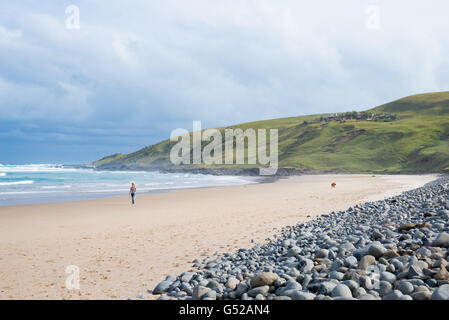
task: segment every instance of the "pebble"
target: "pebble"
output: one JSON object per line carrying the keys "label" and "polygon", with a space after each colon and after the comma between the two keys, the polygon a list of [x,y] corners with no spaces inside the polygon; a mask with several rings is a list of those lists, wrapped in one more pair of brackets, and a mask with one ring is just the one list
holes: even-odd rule
{"label": "pebble", "polygon": [[417,224],[415,223],[404,223],[406,224],[402,224],[398,229],[399,232],[406,231],[408,231],[412,229],[417,227]]}
{"label": "pebble", "polygon": [[194,287],[192,297],[193,300],[198,300],[202,299],[202,297],[208,292],[212,290],[208,288],[203,286],[197,285],[199,286]]}
{"label": "pebble", "polygon": [[292,300],[292,298],[287,296],[276,296],[272,299],[275,300]]}
{"label": "pebble", "polygon": [[230,276],[232,277],[229,277],[226,283],[226,287],[232,290],[235,290],[238,284],[239,284],[239,280],[238,280],[234,277]]}
{"label": "pebble", "polygon": [[449,247],[449,234],[445,232],[439,234],[438,235],[434,241],[432,243],[433,246],[440,247]]}
{"label": "pebble", "polygon": [[415,265],[412,265],[409,269],[407,275],[408,278],[412,279],[417,278],[421,278],[423,275],[422,269],[419,267]]}
{"label": "pebble", "polygon": [[419,292],[415,292],[411,294],[411,296],[413,299],[414,300],[422,301],[425,300],[430,300],[432,295],[433,294],[427,291],[421,291]]}
{"label": "pebble", "polygon": [[365,255],[360,261],[358,265],[358,268],[362,270],[366,270],[368,267],[368,266],[372,265],[376,263],[376,259],[374,256],[370,255]]}
{"label": "pebble", "polygon": [[321,249],[319,250],[318,250],[315,256],[316,260],[318,258],[327,258],[329,253],[329,250],[325,249]]}
{"label": "pebble", "polygon": [[380,296],[382,297],[388,294],[392,291],[392,284],[390,282],[384,281],[380,281],[379,283],[379,287],[378,291]]}
{"label": "pebble", "polygon": [[357,292],[355,291],[359,288],[359,284],[356,281],[352,280],[346,280],[341,283],[345,285],[351,290],[352,293]]}
{"label": "pebble", "polygon": [[431,296],[431,300],[449,300],[449,284],[444,284],[436,289]]}
{"label": "pebble", "polygon": [[216,291],[212,290],[210,290],[206,292],[202,297],[202,299],[208,298],[212,300],[216,300],[217,295]]}
{"label": "pebble", "polygon": [[329,295],[330,295],[332,291],[336,285],[336,283],[335,282],[327,281],[321,283],[318,289],[318,294]]}
{"label": "pebble", "polygon": [[359,280],[360,286],[367,290],[369,290],[373,289],[373,286],[371,278],[367,276],[361,276]]}
{"label": "pebble", "polygon": [[397,290],[401,291],[404,295],[406,295],[410,294],[414,291],[414,287],[410,282],[406,281],[401,281],[397,287]]}
{"label": "pebble", "polygon": [[314,300],[316,296],[312,293],[299,291],[295,291],[291,296],[291,300]]}
{"label": "pebble", "polygon": [[169,275],[149,293],[158,294],[161,300],[191,299],[220,300],[226,299],[259,300],[380,300],[445,300],[449,299],[449,276],[447,257],[449,253],[449,178],[445,176],[423,187],[383,200],[356,205],[345,211],[332,212],[279,230],[264,243],[254,243],[253,248],[244,248],[223,254],[203,257],[193,260],[195,270],[175,275]]}
{"label": "pebble", "polygon": [[382,300],[400,300],[400,299],[403,295],[401,291],[397,290],[394,290],[388,294],[384,296],[383,296]]}
{"label": "pebble", "polygon": [[263,272],[258,274],[251,279],[251,285],[253,288],[263,286],[268,285],[268,286],[272,284],[277,280],[278,276],[276,273],[270,272]]}
{"label": "pebble", "polygon": [[377,300],[376,297],[370,294],[363,294],[357,297],[359,298],[357,299],[362,300]]}
{"label": "pebble", "polygon": [[247,292],[248,296],[253,297],[255,297],[260,294],[264,296],[265,296],[268,294],[269,290],[269,286],[267,285],[263,286],[260,286],[252,289]]}
{"label": "pebble", "polygon": [[376,259],[381,257],[386,251],[386,250],[380,243],[378,244],[375,243],[370,246],[368,250],[368,254],[371,255],[376,258]]}
{"label": "pebble", "polygon": [[304,259],[301,263],[300,261],[299,267],[301,272],[306,273],[310,272],[312,270],[314,265],[312,260],[308,259]]}
{"label": "pebble", "polygon": [[182,273],[180,280],[183,282],[190,282],[192,279],[194,275],[195,274],[191,272],[187,272],[183,274]]}
{"label": "pebble", "polygon": [[344,264],[346,267],[350,267],[355,266],[358,264],[357,258],[353,256],[349,256],[344,259]]}
{"label": "pebble", "polygon": [[173,281],[165,280],[161,282],[152,290],[152,294],[159,294],[166,293],[170,287]]}
{"label": "pebble", "polygon": [[235,291],[235,293],[236,297],[240,297],[244,294],[249,290],[249,287],[244,283],[242,283],[238,285]]}
{"label": "pebble", "polygon": [[349,287],[343,284],[338,284],[332,289],[331,296],[334,297],[343,297],[352,298],[352,293]]}
{"label": "pebble", "polygon": [[396,281],[396,276],[392,273],[388,272],[384,271],[386,272],[381,272],[380,276],[380,280],[388,281],[388,282],[392,284]]}
{"label": "pebble", "polygon": [[329,274],[329,278],[331,279],[335,279],[340,281],[343,280],[343,279],[345,275],[343,273],[335,271],[333,271]]}

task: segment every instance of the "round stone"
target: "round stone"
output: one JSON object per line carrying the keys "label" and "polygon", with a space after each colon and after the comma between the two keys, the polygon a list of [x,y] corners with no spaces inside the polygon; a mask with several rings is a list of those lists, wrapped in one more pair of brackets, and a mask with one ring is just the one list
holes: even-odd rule
{"label": "round stone", "polygon": [[311,271],[313,269],[314,265],[313,261],[309,259],[303,259],[299,264],[299,270],[303,273],[307,273]]}
{"label": "round stone", "polygon": [[359,284],[356,281],[352,280],[346,280],[341,283],[343,284],[347,286],[348,286],[352,293],[353,291],[353,293],[359,288]]}
{"label": "round stone", "polygon": [[349,287],[343,284],[339,284],[335,286],[332,291],[331,294],[332,297],[339,297],[352,298],[352,293]]}
{"label": "round stone", "polygon": [[377,300],[376,297],[370,294],[363,294],[357,297],[359,298],[357,299],[362,300]]}
{"label": "round stone", "polygon": [[334,282],[328,281],[327,282],[323,282],[319,285],[318,292],[316,293],[326,295],[330,295],[332,291],[336,285]]}
{"label": "round stone", "polygon": [[210,291],[211,291],[211,289],[203,286],[198,285],[193,289],[193,293],[192,298],[194,300],[198,300],[202,299],[205,294]]}
{"label": "round stone", "polygon": [[327,258],[329,253],[329,250],[325,249],[322,249],[318,250],[315,256],[315,258],[319,259],[320,258]]}
{"label": "round stone", "polygon": [[205,287],[212,289],[217,289],[218,291],[222,291],[222,289],[221,285],[218,281],[214,280],[209,280],[207,286]]}
{"label": "round stone", "polygon": [[376,260],[374,256],[370,255],[364,255],[366,256],[362,257],[360,261],[359,260],[358,268],[362,270],[366,270],[368,267],[368,266],[372,265],[376,263]]}
{"label": "round stone", "polygon": [[192,272],[186,272],[182,274],[180,280],[183,282],[190,282],[192,279],[194,275],[194,273]]}
{"label": "round stone", "polygon": [[399,300],[402,295],[403,297],[403,294],[398,290],[394,290],[388,294],[384,296],[383,296],[382,300]]}
{"label": "round stone", "polygon": [[428,291],[419,291],[411,294],[411,296],[413,299],[414,300],[420,300],[418,301],[426,300],[430,300],[431,296],[431,293]]}
{"label": "round stone", "polygon": [[212,300],[216,300],[217,295],[216,291],[212,290],[210,290],[204,294],[202,298],[203,299],[207,298]]}
{"label": "round stone", "polygon": [[431,300],[449,300],[449,284],[445,284],[435,289],[435,290],[431,296]]}
{"label": "round stone", "polygon": [[349,256],[344,259],[344,265],[347,267],[356,266],[358,262],[356,257],[352,256]]}
{"label": "round stone", "polygon": [[251,286],[254,288],[267,285],[267,286],[271,285],[275,282],[278,277],[278,275],[274,273],[270,272],[262,272],[251,278]]}
{"label": "round stone", "polygon": [[346,243],[341,244],[338,248],[340,252],[349,252],[355,250],[355,248],[353,244],[349,242],[344,242]]}
{"label": "round stone", "polygon": [[353,296],[358,297],[362,295],[367,294],[366,290],[364,288],[360,287],[358,288],[353,292]]}
{"label": "round stone", "polygon": [[237,280],[234,276],[233,278],[232,276],[228,278],[226,285],[226,287],[232,290],[235,290],[238,284],[239,284],[239,280]]}
{"label": "round stone", "polygon": [[392,286],[390,282],[386,281],[380,281],[379,283],[379,287],[378,291],[381,297],[382,297],[388,294],[392,291]]}
{"label": "round stone", "polygon": [[296,291],[291,295],[291,299],[294,300],[313,300],[315,299],[315,295],[312,293],[304,292],[300,291]]}
{"label": "round stone", "polygon": [[449,247],[449,234],[445,232],[439,234],[438,235],[434,241],[432,243],[433,246],[440,247]]}
{"label": "round stone", "polygon": [[367,276],[361,276],[359,280],[360,286],[367,290],[369,290],[373,289],[373,286],[371,278]]}
{"label": "round stone", "polygon": [[247,292],[248,296],[253,297],[255,297],[260,294],[264,296],[268,296],[267,295],[269,291],[269,286],[267,285],[263,286],[260,286],[250,290],[250,291]]}
{"label": "round stone", "polygon": [[275,300],[292,300],[292,298],[287,296],[276,296],[272,299]]}
{"label": "round stone", "polygon": [[239,298],[248,291],[249,288],[248,287],[245,283],[240,283],[237,287],[235,291],[235,294],[237,298]]}
{"label": "round stone", "polygon": [[386,249],[380,244],[375,243],[371,245],[368,250],[368,254],[373,256],[376,258],[380,258],[386,251]]}
{"label": "round stone", "polygon": [[168,290],[173,282],[168,280],[165,280],[161,282],[152,290],[153,295],[154,294],[160,294],[168,292]]}
{"label": "round stone", "polygon": [[408,295],[412,293],[414,291],[414,287],[413,286],[410,282],[406,281],[401,281],[399,285],[397,286],[397,290],[401,291],[404,295]]}
{"label": "round stone", "polygon": [[334,271],[333,271],[329,274],[329,278],[331,279],[335,279],[340,281],[343,280],[344,276],[344,274],[340,272]]}
{"label": "round stone", "polygon": [[385,271],[386,272],[381,272],[380,276],[380,280],[383,281],[387,281],[392,284],[396,281],[396,276],[392,273]]}

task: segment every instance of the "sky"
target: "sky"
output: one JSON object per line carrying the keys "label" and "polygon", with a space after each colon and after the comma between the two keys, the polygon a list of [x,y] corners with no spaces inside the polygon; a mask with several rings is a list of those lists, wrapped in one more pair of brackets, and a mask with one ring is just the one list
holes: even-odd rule
{"label": "sky", "polygon": [[204,129],[252,121],[309,114],[364,110],[411,94],[449,90],[449,39],[447,32],[449,28],[449,1],[385,1],[343,0],[339,1],[259,0],[209,0],[169,1],[129,0],[125,1],[105,0],[18,1],[6,0],[0,3],[0,163],[86,163],[117,152],[128,153],[170,137],[171,131],[180,127],[192,131],[192,121],[200,120]]}

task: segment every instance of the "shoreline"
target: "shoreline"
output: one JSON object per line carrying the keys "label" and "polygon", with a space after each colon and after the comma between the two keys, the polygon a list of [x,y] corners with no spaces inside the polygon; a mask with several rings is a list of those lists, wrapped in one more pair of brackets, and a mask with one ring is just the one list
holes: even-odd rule
{"label": "shoreline", "polygon": [[[299,173],[296,175],[279,175],[267,176],[245,175],[237,176],[239,175],[228,175],[234,177],[239,177],[242,179],[247,180],[245,183],[225,185],[218,185],[187,187],[156,189],[147,191],[139,192],[139,196],[143,195],[163,193],[167,193],[185,190],[191,190],[208,188],[221,187],[240,186],[252,184],[258,184],[273,183],[280,180],[287,179],[294,176],[312,176],[323,175],[344,176],[348,175],[357,176],[357,175],[364,176],[390,176],[394,177],[407,176],[424,176],[433,175],[437,177],[440,176],[445,176],[448,174],[440,173],[416,174],[375,174],[363,173],[357,174],[335,173],[320,173],[316,174],[312,173]],[[118,193],[117,193],[79,194],[74,194],[61,197],[55,200],[42,201],[34,199],[25,199],[21,202],[6,204],[0,203],[0,208],[14,206],[56,203],[61,203],[77,201],[84,201],[104,199],[108,199],[118,197],[124,197],[123,193]],[[54,199],[55,197],[48,194],[45,194],[42,198]],[[208,173],[189,172],[196,174],[203,174],[207,175],[211,173]],[[215,174],[218,176],[223,176],[220,174]],[[407,189],[399,189],[403,191]],[[6,202],[10,199],[7,199]]]}
{"label": "shoreline", "polygon": [[[91,193],[84,192],[63,194],[57,193],[53,194],[49,193],[41,193],[41,196],[33,198],[26,198],[2,199],[0,202],[0,208],[19,205],[25,205],[44,204],[57,202],[59,203],[77,201],[82,201],[102,199],[106,199],[123,196],[126,192],[97,192],[92,191]],[[245,176],[229,176],[232,177],[239,178],[246,181],[238,184],[220,185],[211,185],[187,187],[185,186],[168,188],[164,188],[141,191],[138,192],[139,195],[153,194],[173,192],[183,190],[208,188],[212,187],[245,185],[252,184],[274,182],[281,177],[267,177]]]}
{"label": "shoreline", "polygon": [[[152,288],[167,274],[190,270],[193,260],[201,256],[234,251],[263,241],[282,227],[296,224],[333,211],[343,210],[353,205],[365,202],[371,197],[384,198],[385,192],[399,192],[437,179],[438,175],[402,176],[341,175],[306,175],[279,179],[274,183],[259,183],[246,185],[179,190],[164,193],[142,194],[137,198],[135,207],[130,207],[128,197],[117,197],[102,199],[0,207],[0,299],[126,299]],[[65,268],[69,265],[76,265],[80,267],[81,290],[70,291],[65,288]],[[336,181],[337,186],[334,190],[330,188],[331,181]]]}

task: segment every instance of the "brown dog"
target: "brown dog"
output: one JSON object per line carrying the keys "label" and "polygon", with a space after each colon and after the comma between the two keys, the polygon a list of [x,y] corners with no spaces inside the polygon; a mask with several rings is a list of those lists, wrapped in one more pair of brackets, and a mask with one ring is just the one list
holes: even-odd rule
{"label": "brown dog", "polygon": [[332,188],[335,188],[336,187],[336,183],[334,181],[331,185]]}

